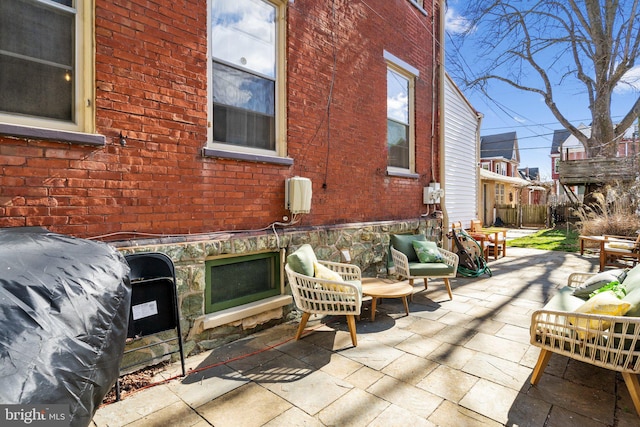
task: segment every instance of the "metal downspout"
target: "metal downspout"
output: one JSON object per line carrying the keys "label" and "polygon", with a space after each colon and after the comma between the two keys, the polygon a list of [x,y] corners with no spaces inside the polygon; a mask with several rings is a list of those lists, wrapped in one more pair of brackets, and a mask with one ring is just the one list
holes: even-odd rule
{"label": "metal downspout", "polygon": [[[440,206],[443,213],[442,224],[442,233],[444,237],[449,232],[449,219],[446,207],[446,193],[447,187],[444,164],[445,156],[445,116],[444,112],[445,106],[445,79],[444,50],[445,30],[444,26],[445,18],[445,6],[444,1],[439,1],[439,33],[438,66],[439,83],[438,92],[439,128],[438,142],[439,148],[439,173],[441,186],[445,191],[441,200]],[[443,243],[443,246],[448,246]]]}

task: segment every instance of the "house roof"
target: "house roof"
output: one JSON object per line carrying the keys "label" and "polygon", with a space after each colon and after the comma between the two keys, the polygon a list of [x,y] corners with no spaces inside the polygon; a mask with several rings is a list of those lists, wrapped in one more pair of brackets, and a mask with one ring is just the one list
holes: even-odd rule
{"label": "house roof", "polygon": [[551,151],[551,154],[559,153],[561,145],[570,135],[569,130],[565,129],[561,129],[559,130],[555,130],[553,136]]}
{"label": "house roof", "polygon": [[540,175],[539,168],[535,167],[537,168],[527,167],[529,168],[522,168],[518,169],[518,171],[523,178],[526,179],[534,181],[539,181],[540,179]]}
{"label": "house roof", "polygon": [[488,181],[494,181],[512,184],[512,185],[517,186],[526,187],[531,185],[531,182],[518,177],[512,177],[501,175],[491,171],[484,169],[480,168],[480,175],[481,179],[484,179]]}
{"label": "house roof", "polygon": [[511,132],[484,136],[481,137],[480,145],[481,149],[480,158],[503,158],[507,160],[514,160],[519,161],[518,147],[517,140],[517,135],[515,131]]}

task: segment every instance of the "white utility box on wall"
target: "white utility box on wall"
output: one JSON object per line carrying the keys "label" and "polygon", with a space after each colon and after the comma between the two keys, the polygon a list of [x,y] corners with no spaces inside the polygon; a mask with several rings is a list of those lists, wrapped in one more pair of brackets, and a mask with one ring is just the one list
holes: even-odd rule
{"label": "white utility box on wall", "polygon": [[433,204],[440,203],[440,199],[444,194],[444,190],[440,188],[440,183],[430,183],[428,187],[424,187],[423,192],[423,204]]}
{"label": "white utility box on wall", "polygon": [[285,185],[285,208],[289,210],[292,214],[303,213],[309,213],[310,211],[312,194],[312,184],[310,179],[296,176],[286,180]]}

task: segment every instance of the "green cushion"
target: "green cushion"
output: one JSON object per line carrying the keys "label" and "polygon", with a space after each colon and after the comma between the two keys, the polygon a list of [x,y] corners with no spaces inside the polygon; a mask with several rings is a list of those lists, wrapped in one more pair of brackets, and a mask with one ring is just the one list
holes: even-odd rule
{"label": "green cushion", "polygon": [[415,262],[419,261],[418,257],[415,250],[414,251],[413,242],[414,240],[421,241],[426,241],[426,237],[422,234],[412,235],[397,235],[395,234],[390,236],[390,243],[397,251],[401,252],[407,256],[409,262]]}
{"label": "green cushion", "polygon": [[622,282],[625,286],[627,293],[631,293],[634,289],[640,289],[640,263],[633,268],[627,272],[627,275],[624,281]]}
{"label": "green cushion", "polygon": [[426,263],[443,262],[443,258],[440,253],[437,245],[435,242],[414,240],[412,244],[419,260],[422,263]]}
{"label": "green cushion", "polygon": [[585,300],[573,295],[572,296],[573,288],[567,286],[563,288],[555,295],[551,299],[544,307],[545,310],[560,311],[567,311],[571,312],[574,311],[585,303]]}
{"label": "green cushion", "polygon": [[410,262],[409,267],[411,276],[421,277],[424,276],[442,276],[450,274],[454,272],[453,266],[443,263],[439,262],[435,263],[428,263]]}
{"label": "green cushion", "polygon": [[609,270],[601,272],[591,277],[573,291],[573,295],[581,298],[588,299],[590,294],[613,281],[617,281],[621,283],[625,280],[627,274],[625,269],[616,269],[614,270]]}
{"label": "green cushion", "polygon": [[314,277],[315,272],[314,267],[314,262],[318,262],[312,247],[308,244],[304,244],[294,252],[287,256],[287,262],[292,270],[297,273],[312,277]]}
{"label": "green cushion", "polygon": [[[628,302],[632,305],[625,315],[625,316],[630,317],[640,317],[640,289],[636,289],[633,291],[628,293],[622,300]],[[623,332],[623,326],[621,323],[616,323],[613,331],[619,334]],[[632,342],[630,339],[625,340],[624,349],[627,350],[631,348]],[[629,325],[629,328],[624,332],[626,333],[633,334],[635,331],[635,325]],[[614,346],[619,346],[619,338],[614,337]],[[640,351],[640,342],[636,342],[635,349],[636,351]]]}
{"label": "green cushion", "polygon": [[640,289],[636,289],[633,291],[628,293],[622,300],[630,303],[631,307],[624,316],[635,317],[640,317]]}
{"label": "green cushion", "polygon": [[357,280],[347,280],[345,282],[356,286],[360,295],[362,296],[362,286],[361,281]]}

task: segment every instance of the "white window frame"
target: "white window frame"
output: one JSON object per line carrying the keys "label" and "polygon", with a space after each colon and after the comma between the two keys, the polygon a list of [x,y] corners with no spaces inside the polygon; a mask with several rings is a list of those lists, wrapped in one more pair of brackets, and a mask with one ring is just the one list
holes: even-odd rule
{"label": "white window frame", "polygon": [[428,16],[428,12],[425,9],[424,0],[408,0],[410,4],[411,3],[414,6],[422,13],[426,16]]}
{"label": "white window frame", "polygon": [[[409,129],[409,168],[407,169],[387,165],[387,173],[390,175],[396,175],[413,177],[417,177],[415,165],[415,81],[419,74],[419,70],[385,50],[383,54],[387,64],[387,68],[399,74],[408,79],[409,83],[409,110],[408,115],[409,121],[408,125]],[[388,137],[385,131],[385,145],[388,145]],[[385,129],[388,118],[385,114]],[[386,99],[385,101],[385,109],[386,107]]]}
{"label": "white window frame", "polygon": [[495,190],[496,188],[496,195],[495,193],[496,202],[495,200],[496,205],[502,205],[506,204],[505,201],[505,186],[504,184],[496,183]]}
{"label": "white window frame", "polygon": [[[94,133],[95,129],[95,64],[93,36],[94,32],[94,0],[74,0],[74,7],[70,8],[61,4],[45,0],[31,0],[37,3],[43,4],[52,8],[57,8],[75,14],[75,30],[74,61],[75,73],[74,90],[73,121],[56,120],[47,118],[21,115],[9,113],[0,113],[0,130],[7,129],[4,133],[18,135],[22,133],[28,134],[29,130],[24,128],[37,128],[50,129],[58,131],[68,131]],[[72,140],[76,138],[71,135],[59,134],[54,134],[65,140]]]}
{"label": "white window frame", "polygon": [[207,0],[207,55],[208,103],[207,109],[208,113],[207,145],[204,151],[204,155],[233,158],[241,160],[274,162],[281,163],[277,158],[286,157],[287,153],[286,125],[287,121],[286,90],[286,12],[287,0],[260,0],[274,6],[276,10],[275,24],[276,38],[276,56],[275,99],[275,150],[269,150],[215,142],[213,136],[213,123],[215,119],[213,112],[213,64],[214,56],[212,50],[212,0]]}

